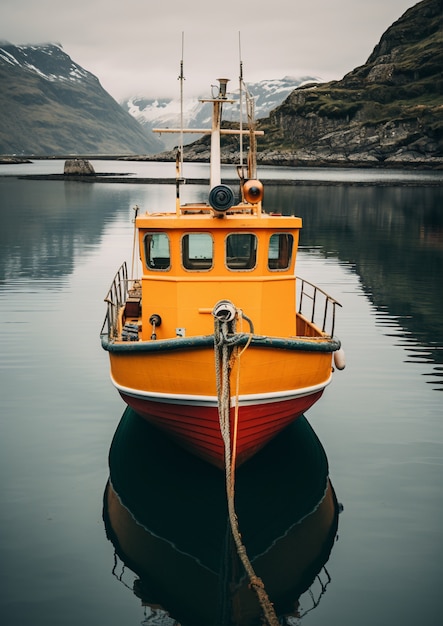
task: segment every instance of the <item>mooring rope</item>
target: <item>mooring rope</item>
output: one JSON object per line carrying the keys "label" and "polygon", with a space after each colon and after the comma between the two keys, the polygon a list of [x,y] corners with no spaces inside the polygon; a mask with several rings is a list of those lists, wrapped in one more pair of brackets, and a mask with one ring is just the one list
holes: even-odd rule
{"label": "mooring rope", "polygon": [[[250,586],[257,595],[263,614],[266,626],[279,626],[279,621],[267,594],[262,580],[257,576],[249,559],[240,534],[237,515],[235,509],[235,474],[238,413],[238,405],[240,366],[240,357],[251,341],[252,333],[250,333],[245,347],[240,351],[238,344],[245,337],[244,333],[235,334],[235,322],[243,317],[242,312],[236,309],[235,319],[222,319],[215,317],[214,330],[215,362],[220,427],[224,445],[225,459],[225,476],[229,518],[231,529],[238,555],[248,576]],[[236,385],[234,427],[231,439],[230,416],[231,395],[230,386],[230,373],[237,360],[237,381]]]}

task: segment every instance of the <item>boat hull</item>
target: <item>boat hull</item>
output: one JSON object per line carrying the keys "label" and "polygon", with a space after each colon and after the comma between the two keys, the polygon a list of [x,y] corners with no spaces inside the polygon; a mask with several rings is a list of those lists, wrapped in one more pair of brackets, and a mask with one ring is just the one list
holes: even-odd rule
{"label": "boat hull", "polygon": [[[128,406],[149,422],[160,428],[185,448],[194,454],[220,468],[224,468],[224,446],[220,430],[218,406],[200,405],[189,403],[176,403],[152,401],[141,397],[136,397],[120,391],[121,396]],[[306,411],[321,397],[323,390],[289,400],[241,405],[238,408],[238,428],[236,450],[236,465],[240,466],[255,454],[282,430]],[[231,432],[233,430],[236,408],[230,407]]]}
{"label": "boat hull", "polygon": [[[213,346],[196,349],[146,352],[129,345],[110,352],[112,381],[126,404],[149,422],[160,428],[189,451],[220,468],[224,468],[224,444],[220,429],[218,396],[217,394]],[[310,408],[320,398],[332,375],[332,352],[317,349],[317,343],[312,351],[276,348],[250,345],[243,356],[234,363],[231,375],[231,405],[230,409],[231,433],[236,429],[236,466],[243,464],[287,426]]]}

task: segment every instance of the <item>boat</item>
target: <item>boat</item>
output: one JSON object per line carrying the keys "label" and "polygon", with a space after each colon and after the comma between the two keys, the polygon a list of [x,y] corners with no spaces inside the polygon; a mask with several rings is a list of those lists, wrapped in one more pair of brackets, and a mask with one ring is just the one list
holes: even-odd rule
{"label": "boat", "polygon": [[[200,626],[211,624],[234,624],[241,626],[263,624],[261,607],[236,554],[228,524],[223,473],[195,456],[190,455],[163,433],[127,407],[115,432],[109,452],[109,476],[103,496],[103,520],[107,536],[115,548],[113,574],[139,597],[153,624],[160,623],[161,610],[166,613],[161,623]],[[317,604],[329,579],[326,566],[336,540],[341,509],[329,476],[328,460],[323,446],[305,417],[301,416],[237,472],[237,510],[245,546],[255,570],[265,585],[281,624],[294,623],[283,617],[306,612]]]}
{"label": "boat", "polygon": [[[143,212],[136,210],[131,276],[125,261],[117,271],[105,299],[107,310],[101,333],[101,345],[109,353],[111,380],[126,404],[149,422],[160,428],[189,451],[221,469],[240,467],[287,426],[302,415],[320,398],[332,379],[333,371],[345,367],[341,343],[334,335],[337,301],[320,288],[294,273],[302,219],[289,213],[292,207],[283,207],[281,212],[265,212],[264,186],[257,176],[256,148],[258,132],[253,115],[253,102],[241,77],[240,88],[239,122],[234,129],[221,124],[223,107],[234,102],[227,91],[228,79],[221,78],[209,97],[200,101],[212,107],[212,125],[205,129],[154,129],[158,132],[180,132],[181,140],[176,160],[175,206],[165,208],[154,206]],[[183,168],[183,132],[189,132],[210,135],[210,180],[207,200],[203,202],[182,202]],[[240,157],[237,166],[238,190],[226,184],[221,179],[221,138],[225,135],[239,135]],[[243,140],[248,142],[248,155],[244,162]],[[135,275],[134,264],[139,258],[140,272]],[[243,99],[246,103],[246,117],[244,122]]]}

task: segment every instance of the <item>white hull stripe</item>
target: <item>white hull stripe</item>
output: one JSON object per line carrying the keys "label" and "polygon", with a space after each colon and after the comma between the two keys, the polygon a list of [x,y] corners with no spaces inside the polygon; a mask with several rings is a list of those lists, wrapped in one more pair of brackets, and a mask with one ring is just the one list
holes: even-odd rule
{"label": "white hull stripe", "polygon": [[[158,402],[168,404],[213,407],[218,407],[217,396],[211,396],[187,394],[169,394],[140,390],[120,385],[115,381],[111,374],[111,381],[118,391],[125,395],[147,401]],[[254,394],[240,395],[238,400],[239,406],[257,405],[292,400],[314,394],[324,389],[332,381],[332,372],[328,380],[316,385],[299,389],[295,389],[283,391]],[[231,404],[235,405],[235,398],[231,398]]]}

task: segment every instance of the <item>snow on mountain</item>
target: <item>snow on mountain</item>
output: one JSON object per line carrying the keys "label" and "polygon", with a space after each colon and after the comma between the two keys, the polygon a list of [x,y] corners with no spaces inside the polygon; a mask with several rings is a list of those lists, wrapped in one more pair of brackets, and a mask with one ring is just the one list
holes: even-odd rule
{"label": "snow on mountain", "polygon": [[[160,98],[151,98],[140,96],[133,96],[120,103],[142,126],[148,129],[157,128],[179,128],[181,113],[180,99]],[[267,117],[271,111],[282,103],[295,88],[307,83],[320,82],[320,77],[304,76],[297,78],[287,76],[281,79],[262,80],[256,83],[248,83],[247,88],[255,103],[255,115],[256,119]],[[200,97],[183,98],[183,127],[188,128],[205,128],[210,125],[211,115],[210,105],[200,103]],[[224,119],[238,121],[238,104],[224,105]],[[162,134],[158,137],[166,149],[170,149],[177,145],[177,135]],[[195,141],[196,136],[191,134],[184,137],[185,144]],[[238,88],[230,92],[234,99],[238,97]]]}
{"label": "snow on mountain", "polygon": [[287,76],[281,79],[277,79],[263,80],[257,83],[247,85],[249,91],[255,100],[256,119],[267,117],[272,110],[281,104],[294,89],[308,83],[316,83],[321,82],[321,78],[312,76],[292,77]]}
{"label": "snow on mountain", "polygon": [[80,82],[84,80],[90,80],[98,82],[96,77],[74,62],[63,50],[61,45],[52,43],[36,45],[12,45],[2,41],[0,44],[0,59],[9,64],[18,66],[36,73],[43,78],[51,82],[62,81]]}

